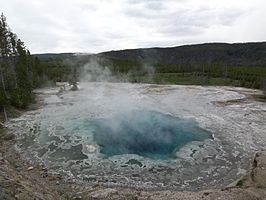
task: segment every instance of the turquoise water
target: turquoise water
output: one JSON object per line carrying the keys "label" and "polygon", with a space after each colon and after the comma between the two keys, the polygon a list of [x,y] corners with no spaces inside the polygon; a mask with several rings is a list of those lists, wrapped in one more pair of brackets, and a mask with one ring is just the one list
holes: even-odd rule
{"label": "turquoise water", "polygon": [[188,143],[194,141],[200,141],[211,138],[211,134],[203,129],[199,128],[197,123],[193,120],[181,119],[168,115],[157,112],[145,111],[133,111],[135,112],[126,113],[122,115],[118,115],[108,119],[100,119],[88,122],[90,127],[93,127],[93,139],[100,147],[100,152],[107,157],[126,154],[135,154],[153,159],[167,159],[176,157],[176,152],[182,147]]}

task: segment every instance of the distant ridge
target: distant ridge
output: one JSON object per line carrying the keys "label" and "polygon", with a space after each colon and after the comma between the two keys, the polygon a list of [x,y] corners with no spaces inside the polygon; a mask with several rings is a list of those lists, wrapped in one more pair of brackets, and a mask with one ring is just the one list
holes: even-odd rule
{"label": "distant ridge", "polygon": [[57,59],[64,59],[73,57],[77,54],[75,53],[45,53],[41,54],[32,54],[42,60]]}
{"label": "distant ridge", "polygon": [[213,64],[241,66],[255,66],[266,67],[266,42],[252,42],[248,43],[208,43],[187,45],[172,47],[156,47],[148,48],[128,49],[122,50],[108,51],[96,54],[62,53],[56,53],[34,54],[42,60],[72,59],[76,60],[80,57],[84,62],[89,59],[93,56],[115,59],[124,60],[137,61],[141,63],[152,63],[180,65],[196,65]]}
{"label": "distant ridge", "polygon": [[186,45],[174,47],[170,47],[162,48],[158,47],[150,48],[130,49],[104,52],[97,55],[111,58],[131,60],[142,62],[146,62],[166,64],[190,64],[194,65],[201,64],[221,64],[241,66],[266,66],[266,42],[252,42],[250,43],[235,43],[231,44],[227,43],[206,43],[202,44]]}

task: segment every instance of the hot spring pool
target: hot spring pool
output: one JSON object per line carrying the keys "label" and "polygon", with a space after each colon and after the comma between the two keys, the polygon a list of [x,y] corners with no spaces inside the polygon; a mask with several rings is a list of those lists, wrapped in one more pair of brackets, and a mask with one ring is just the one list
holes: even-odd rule
{"label": "hot spring pool", "polygon": [[[212,102],[243,98],[240,93],[224,89],[208,87],[171,86],[117,83],[84,83],[79,91],[70,91],[56,96],[57,90],[47,89],[39,91],[39,97],[43,100],[43,105],[40,109],[28,112],[19,118],[10,122],[9,127],[17,136],[17,148],[25,158],[33,162],[46,164],[51,172],[63,174],[67,178],[73,178],[82,180],[87,184],[102,184],[110,186],[137,187],[141,188],[154,189],[195,190],[224,187],[243,175],[247,169],[255,151],[266,143],[262,133],[266,128],[261,115],[252,111],[259,104],[246,104],[219,107]],[[263,109],[258,106],[258,111]]]}
{"label": "hot spring pool", "polygon": [[181,119],[168,115],[157,112],[147,111],[135,111],[128,113],[124,113],[120,115],[112,117],[109,119],[100,119],[93,121],[89,121],[83,126],[88,128],[88,130],[92,129],[93,137],[94,141],[100,146],[100,153],[108,157],[116,155],[131,154],[135,154],[153,159],[167,159],[176,158],[178,153],[177,153],[180,148],[193,141],[202,141],[211,137],[211,134],[204,130],[198,127],[197,123],[192,120],[187,120]]}

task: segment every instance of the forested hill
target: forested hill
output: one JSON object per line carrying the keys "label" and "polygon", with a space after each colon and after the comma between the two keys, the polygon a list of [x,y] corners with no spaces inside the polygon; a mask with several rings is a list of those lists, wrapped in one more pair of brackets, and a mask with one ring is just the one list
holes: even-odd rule
{"label": "forested hill", "polygon": [[[156,47],[152,48],[126,49],[126,50],[111,51],[103,52],[98,54],[94,54],[93,56],[97,56],[114,59],[123,60],[127,60],[136,62],[141,63],[145,63],[179,65],[203,65],[214,64],[234,66],[253,66],[266,67],[266,42],[254,42],[252,43],[235,43],[231,44],[227,43],[211,43],[188,45],[174,47],[160,48]],[[75,60],[80,59],[84,61],[88,61],[92,55],[91,54],[82,54],[68,53],[58,53],[60,54],[52,53],[45,54],[35,54],[38,58],[45,61],[48,60],[66,60],[64,59]]]}
{"label": "forested hill", "polygon": [[35,54],[33,55],[44,61],[49,60],[65,59],[70,59],[76,56],[78,54],[74,53],[45,53],[41,54]]}
{"label": "forested hill", "polygon": [[93,60],[93,64],[96,58],[97,64],[110,68],[113,73],[118,74],[122,73],[128,76],[128,81],[135,82],[139,82],[175,84],[217,85],[226,85],[239,86],[253,88],[266,88],[266,42],[259,42],[255,43],[237,43],[233,44],[221,43],[213,43],[190,45],[176,47],[160,48],[133,49],[105,52],[97,54],[76,54],[72,53],[66,54],[40,54],[36,56],[44,61],[51,70],[50,77],[54,80],[66,80],[73,68],[78,69]]}
{"label": "forested hill", "polygon": [[221,43],[211,43],[191,45],[180,46],[176,47],[164,48],[154,48],[138,49],[134,49],[115,51],[105,52],[98,54],[105,57],[142,62],[156,63],[163,64],[178,64],[182,65],[187,64],[195,65],[210,64],[214,64],[240,66],[261,66],[266,67],[266,42],[259,42],[255,43],[237,43],[233,44]]}

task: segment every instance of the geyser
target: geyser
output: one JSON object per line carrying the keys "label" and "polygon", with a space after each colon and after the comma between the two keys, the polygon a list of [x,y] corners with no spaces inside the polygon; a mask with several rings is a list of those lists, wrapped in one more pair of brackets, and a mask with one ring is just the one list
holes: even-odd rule
{"label": "geyser", "polygon": [[182,147],[188,143],[194,141],[201,141],[211,137],[210,133],[198,127],[197,123],[195,121],[186,119],[181,119],[168,115],[157,112],[147,111],[134,111],[114,116],[109,119],[99,119],[89,123],[93,128],[93,137],[95,141],[100,147],[100,153],[101,153],[108,157],[116,155],[131,154],[135,154],[154,159],[167,159],[176,157],[176,152]]}

